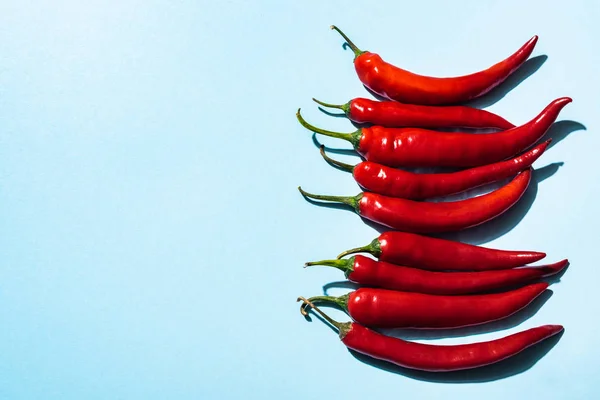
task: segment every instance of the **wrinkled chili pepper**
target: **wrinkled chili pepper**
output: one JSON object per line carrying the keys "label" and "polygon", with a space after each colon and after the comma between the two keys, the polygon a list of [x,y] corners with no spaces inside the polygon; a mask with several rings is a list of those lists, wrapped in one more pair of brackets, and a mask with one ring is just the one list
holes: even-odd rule
{"label": "wrinkled chili pepper", "polygon": [[349,314],[355,322],[368,327],[381,328],[457,328],[481,324],[505,318],[524,308],[544,291],[550,284],[543,282],[533,284],[507,292],[490,294],[452,295],[435,295],[374,288],[361,288],[342,296],[337,297],[329,296],[315,296],[308,299],[311,303],[320,302],[335,304]]}
{"label": "wrinkled chili pepper", "polygon": [[351,206],[357,214],[376,223],[406,232],[425,233],[434,233],[460,230],[479,225],[500,215],[514,205],[526,191],[531,178],[531,170],[527,169],[521,173],[506,185],[494,191],[477,197],[451,202],[420,202],[365,192],[353,197],[318,195],[306,192],[299,187],[299,191],[307,198],[341,203]]}
{"label": "wrinkled chili pepper", "polygon": [[443,132],[414,128],[387,128],[376,126],[361,128],[352,133],[333,132],[314,127],[305,121],[298,110],[297,118],[304,127],[313,132],[349,141],[360,155],[370,161],[393,167],[475,167],[501,161],[514,156],[532,145],[542,137],[556,119],[561,109],[572,100],[566,96],[552,102],[536,117],[524,125],[501,132],[476,134],[460,132]]}
{"label": "wrinkled chili pepper", "polygon": [[356,71],[360,80],[367,88],[383,97],[405,103],[429,105],[443,105],[461,103],[478,97],[488,92],[502,82],[525,62],[531,54],[539,37],[534,36],[511,56],[485,70],[464,76],[443,78],[423,76],[415,74],[392,65],[386,62],[377,54],[359,50],[345,34],[335,26],[330,26],[342,36],[355,54],[354,63]]}
{"label": "wrinkled chili pepper", "polygon": [[[302,301],[321,315],[324,319],[338,330],[340,339],[348,348],[371,357],[393,363],[402,367],[433,372],[445,372],[475,368],[493,364],[515,355],[529,347],[534,345],[561,332],[564,328],[560,325],[546,325],[533,328],[491,341],[458,345],[434,345],[411,342],[383,335],[354,322],[341,323],[334,320],[305,298],[299,296],[298,301]],[[306,311],[302,310],[305,316]]]}
{"label": "wrinkled chili pepper", "polygon": [[399,265],[435,271],[479,271],[498,270],[515,268],[541,260],[547,255],[543,252],[523,251],[512,251],[493,249],[442,239],[402,232],[385,232],[371,242],[370,244],[345,251],[339,255],[338,259],[350,254],[362,252],[370,253],[381,261]]}
{"label": "wrinkled chili pepper", "polygon": [[343,105],[338,105],[326,103],[313,98],[313,100],[322,106],[342,110],[351,121],[361,124],[367,123],[387,127],[417,127],[440,128],[452,127],[475,128],[487,128],[508,129],[516,127],[500,116],[487,111],[465,106],[430,106],[399,103],[394,101],[376,101],[364,98],[356,98]]}
{"label": "wrinkled chili pepper", "polygon": [[352,173],[355,180],[364,190],[387,196],[415,200],[444,196],[457,193],[510,177],[532,165],[543,153],[549,145],[549,140],[512,159],[491,164],[450,173],[415,173],[386,166],[365,160],[353,166],[333,159],[326,155],[323,144],[320,149],[321,154],[326,161],[339,168]]}
{"label": "wrinkled chili pepper", "polygon": [[406,292],[413,292],[437,295],[461,295],[487,292],[523,284],[561,272],[569,264],[567,259],[551,264],[540,266],[502,270],[473,272],[435,272],[395,265],[390,263],[374,260],[364,256],[359,255],[346,259],[326,260],[306,263],[305,266],[327,266],[334,267],[344,272],[346,278],[355,283],[367,286]]}

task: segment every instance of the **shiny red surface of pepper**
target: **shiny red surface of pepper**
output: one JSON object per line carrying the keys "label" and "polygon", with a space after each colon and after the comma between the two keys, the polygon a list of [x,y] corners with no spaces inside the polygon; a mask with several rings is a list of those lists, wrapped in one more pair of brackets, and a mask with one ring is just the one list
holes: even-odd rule
{"label": "shiny red surface of pepper", "polygon": [[407,232],[424,233],[434,233],[460,230],[476,226],[499,216],[515,204],[525,192],[531,179],[531,170],[525,170],[506,185],[492,192],[476,197],[463,200],[448,202],[421,202],[385,196],[368,192],[364,192],[354,197],[317,195],[309,193],[299,188],[300,192],[306,197],[313,199],[337,202],[349,205],[361,216],[379,224]]}
{"label": "shiny red surface of pepper", "polygon": [[323,318],[337,329],[341,340],[348,348],[371,357],[389,362],[405,368],[434,372],[446,372],[476,368],[496,363],[515,355],[529,347],[536,344],[561,332],[564,328],[560,325],[546,325],[533,328],[498,339],[484,342],[456,345],[434,345],[411,342],[378,333],[357,323],[341,323],[334,320],[303,297],[299,297],[297,301],[302,301],[320,314]]}
{"label": "shiny red surface of pepper", "polygon": [[313,98],[314,101],[323,106],[342,110],[351,121],[361,124],[367,123],[385,127],[417,127],[440,128],[452,127],[475,128],[487,128],[508,129],[516,127],[500,116],[484,110],[465,106],[428,106],[399,103],[394,101],[379,101],[363,98],[356,98],[345,104],[339,105],[325,103]]}
{"label": "shiny red surface of pepper", "polygon": [[360,50],[351,42],[347,36],[336,27],[330,27],[339,32],[355,54],[354,65],[359,78],[366,87],[383,97],[405,103],[429,105],[443,105],[461,103],[478,97],[488,92],[502,82],[525,62],[531,54],[539,38],[535,35],[511,56],[485,70],[464,76],[443,78],[423,76],[401,69],[386,62],[377,54]]}
{"label": "shiny red surface of pepper", "polygon": [[487,292],[523,284],[561,272],[569,264],[567,259],[552,264],[540,266],[491,271],[469,272],[435,272],[395,265],[390,263],[374,260],[364,256],[358,255],[347,259],[326,260],[306,263],[306,266],[314,266],[318,265],[334,267],[344,272],[346,278],[353,282],[367,286],[400,291],[423,293],[437,295],[460,295]]}
{"label": "shiny red surface of pepper", "polygon": [[361,288],[342,296],[337,297],[329,296],[316,296],[308,299],[311,303],[320,302],[336,304],[350,315],[355,322],[365,326],[377,328],[457,328],[481,324],[505,318],[524,308],[549,287],[549,284],[544,282],[533,284],[507,292],[490,294],[466,295],[436,295],[372,288]]}
{"label": "shiny red surface of pepper", "polygon": [[499,270],[515,268],[541,260],[547,255],[543,252],[523,251],[512,251],[493,249],[442,239],[402,232],[385,232],[375,239],[368,245],[348,250],[340,254],[337,258],[341,258],[349,254],[364,252],[372,254],[380,260],[394,264],[435,271],[480,271]]}
{"label": "shiny red surface of pepper", "polygon": [[392,197],[417,200],[444,196],[457,193],[489,183],[508,178],[529,167],[540,157],[549,145],[549,140],[512,159],[491,164],[450,173],[415,173],[394,168],[368,161],[361,162],[353,166],[332,159],[325,154],[323,145],[320,152],[327,162],[352,173],[355,180],[366,191]]}
{"label": "shiny red surface of pepper", "polygon": [[352,133],[332,132],[315,127],[304,121],[298,109],[297,118],[304,127],[316,133],[347,140],[353,145],[357,152],[367,160],[392,167],[475,167],[501,161],[514,156],[532,145],[542,137],[556,119],[561,109],[572,100],[566,96],[552,102],[536,117],[524,125],[501,132],[476,134],[461,132],[443,132],[414,128],[387,128],[375,126],[360,129]]}

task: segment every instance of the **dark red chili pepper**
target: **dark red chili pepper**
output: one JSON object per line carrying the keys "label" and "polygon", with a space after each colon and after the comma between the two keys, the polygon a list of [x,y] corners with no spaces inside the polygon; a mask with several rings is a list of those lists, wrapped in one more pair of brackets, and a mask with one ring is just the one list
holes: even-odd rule
{"label": "dark red chili pepper", "polygon": [[[378,333],[357,323],[348,322],[342,323],[335,321],[303,297],[299,297],[297,301],[302,301],[320,314],[325,320],[338,329],[340,339],[348,348],[371,357],[393,363],[402,367],[433,372],[445,372],[475,368],[493,364],[515,355],[527,348],[561,332],[564,328],[560,325],[546,325],[530,329],[495,340],[484,342],[456,345],[434,345],[411,342]],[[302,309],[304,316],[306,311]]]}
{"label": "dark red chili pepper", "polygon": [[355,180],[365,191],[377,193],[386,196],[417,200],[444,196],[457,193],[496,181],[508,178],[529,167],[540,157],[549,145],[549,140],[512,159],[491,164],[450,173],[415,173],[386,166],[368,161],[361,162],[353,166],[330,158],[324,151],[324,146],[321,146],[321,154],[327,162],[352,173]]}
{"label": "dark red chili pepper", "polygon": [[368,192],[364,192],[354,197],[317,195],[306,192],[299,187],[300,192],[307,198],[341,203],[349,205],[362,217],[383,225],[406,232],[431,233],[461,230],[481,224],[502,214],[516,203],[526,191],[531,178],[531,170],[525,170],[510,182],[504,186],[492,192],[477,197],[451,202],[421,202],[385,196]]}
{"label": "dark red chili pepper", "polygon": [[317,296],[309,298],[310,302],[323,302],[336,304],[350,315],[353,320],[364,326],[380,328],[457,328],[481,324],[505,318],[524,308],[543,292],[550,285],[544,282],[533,284],[507,292],[490,294],[466,295],[436,295],[372,288],[361,288],[342,296],[337,297],[329,296]]}
{"label": "dark red chili pepper", "polygon": [[367,123],[387,127],[421,127],[438,128],[453,127],[476,128],[491,128],[508,129],[516,127],[500,116],[487,111],[465,106],[430,106],[399,103],[394,101],[376,101],[364,98],[356,98],[343,105],[328,104],[313,98],[314,101],[323,106],[342,110],[349,119],[356,123],[362,124]]}
{"label": "dark red chili pepper", "polygon": [[541,138],[556,119],[561,109],[572,100],[566,96],[552,102],[535,118],[524,125],[501,132],[478,134],[459,132],[443,132],[414,128],[387,128],[376,126],[362,128],[352,133],[343,133],[328,131],[312,126],[304,120],[298,109],[297,118],[302,125],[313,132],[350,141],[360,155],[369,161],[375,162],[392,167],[471,167],[484,165],[504,160],[511,157],[528,148]]}
{"label": "dark red chili pepper", "polygon": [[436,271],[479,271],[498,270],[515,268],[541,260],[547,255],[543,252],[499,250],[452,241],[424,236],[403,232],[385,232],[375,239],[368,245],[348,250],[340,254],[338,258],[355,253],[363,252],[370,253],[381,261],[399,265]]}
{"label": "dark red chili pepper", "polygon": [[358,255],[347,259],[326,260],[306,263],[306,266],[313,266],[317,265],[334,267],[344,272],[347,279],[362,285],[406,292],[415,292],[436,295],[461,295],[486,292],[514,286],[530,282],[540,278],[556,274],[563,270],[569,264],[567,259],[549,265],[491,271],[471,272],[435,272],[417,269],[374,260],[364,256]]}
{"label": "dark red chili pepper", "polygon": [[354,62],[355,68],[359,78],[366,87],[383,97],[405,103],[432,105],[442,105],[460,103],[476,98],[488,92],[502,82],[525,62],[531,54],[539,37],[533,37],[511,56],[485,70],[468,75],[457,77],[441,78],[418,75],[392,65],[386,62],[377,54],[359,50],[338,27],[332,26],[344,38],[355,55]]}

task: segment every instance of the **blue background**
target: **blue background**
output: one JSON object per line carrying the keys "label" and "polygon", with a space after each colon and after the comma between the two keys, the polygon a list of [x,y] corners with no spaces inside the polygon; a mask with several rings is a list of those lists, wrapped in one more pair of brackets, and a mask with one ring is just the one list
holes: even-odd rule
{"label": "blue background", "polygon": [[[4,1],[0,3],[0,394],[3,399],[347,398],[557,398],[588,399],[598,392],[600,305],[598,298],[598,158],[600,110],[598,75],[600,7],[596,1],[439,1],[362,3],[301,1],[170,1],[136,0]],[[304,261],[334,257],[342,250],[369,242],[378,233],[350,211],[309,205],[295,189],[300,184],[316,193],[355,194],[359,191],[351,176],[324,164],[309,133],[297,124],[293,113],[301,106],[308,120],[327,129],[353,131],[349,121],[320,113],[310,97],[337,103],[367,94],[354,74],[351,52],[342,48],[343,40],[328,28],[334,22],[362,48],[381,53],[386,60],[422,74],[452,76],[483,69],[510,54],[534,34],[541,36],[533,56],[538,56],[504,86],[477,103],[519,124],[529,120],[554,98],[567,95],[575,100],[562,111],[559,125],[553,129],[554,145],[536,164],[536,178],[521,204],[498,222],[453,237],[494,248],[546,250],[548,262],[568,257],[572,265],[548,295],[514,319],[478,329],[426,334],[405,331],[404,337],[435,343],[459,343],[491,339],[541,324],[562,323],[567,330],[560,340],[498,368],[442,376],[385,368],[354,359],[328,327],[315,318],[309,324],[299,315],[296,296],[321,294],[326,283],[344,280],[335,269],[302,270]],[[330,147],[349,148],[344,142],[318,138]],[[339,284],[328,291],[337,295],[349,289]],[[348,320],[340,311],[329,309],[333,317]],[[357,161],[352,155],[335,155],[340,160]]]}

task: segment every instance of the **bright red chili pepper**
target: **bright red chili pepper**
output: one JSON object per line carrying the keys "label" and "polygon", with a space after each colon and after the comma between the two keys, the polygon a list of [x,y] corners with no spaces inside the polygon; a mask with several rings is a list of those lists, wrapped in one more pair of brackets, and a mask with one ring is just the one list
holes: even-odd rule
{"label": "bright red chili pepper", "polygon": [[350,315],[354,321],[365,326],[377,328],[457,328],[481,324],[505,318],[524,308],[543,292],[550,285],[544,282],[533,284],[507,292],[490,294],[464,295],[436,295],[372,288],[361,288],[342,296],[337,297],[329,296],[317,296],[309,298],[310,302],[323,302],[336,304]]}
{"label": "bright red chili pepper", "polygon": [[[402,367],[433,372],[445,372],[476,368],[496,363],[515,355],[529,347],[534,345],[561,332],[564,328],[560,325],[546,325],[530,329],[495,340],[484,342],[456,345],[434,345],[411,342],[378,333],[357,323],[341,323],[334,320],[303,297],[299,297],[297,301],[302,301],[320,314],[325,320],[338,329],[340,339],[348,348],[371,357],[393,363]],[[305,316],[306,311],[302,310]]]}
{"label": "bright red chili pepper", "polygon": [[444,196],[457,193],[489,183],[510,177],[523,170],[530,167],[543,153],[549,145],[549,140],[512,159],[482,166],[450,173],[415,173],[386,166],[368,161],[361,162],[353,166],[333,159],[326,155],[323,146],[321,146],[321,154],[326,161],[344,170],[351,172],[357,183],[366,191],[392,197],[417,200]]}
{"label": "bright red chili pepper", "polygon": [[306,263],[306,266],[313,266],[317,265],[334,267],[344,272],[346,278],[353,282],[367,286],[400,291],[423,293],[435,295],[461,295],[486,292],[514,286],[526,283],[561,272],[569,264],[567,259],[548,265],[500,270],[473,272],[435,272],[395,265],[390,263],[374,260],[364,256],[358,255],[347,259],[326,260]]}
{"label": "bright red chili pepper", "polygon": [[362,252],[370,253],[381,261],[399,265],[435,271],[479,271],[498,270],[515,268],[541,260],[547,255],[543,252],[523,251],[512,251],[493,249],[442,239],[402,232],[385,232],[371,242],[370,244],[345,251],[339,255],[338,259],[350,254]]}
{"label": "bright red chili pepper", "polygon": [[488,92],[502,82],[525,62],[531,54],[539,37],[533,37],[511,56],[485,70],[468,75],[457,77],[441,78],[424,76],[412,73],[387,63],[378,54],[359,50],[337,26],[330,27],[340,33],[355,54],[354,65],[359,78],[366,87],[383,97],[405,103],[432,105],[442,105],[460,103],[476,98]]}
{"label": "bright red chili pepper", "polygon": [[450,127],[511,129],[516,126],[500,116],[484,110],[465,106],[430,106],[399,103],[394,101],[379,101],[363,98],[356,98],[343,105],[328,104],[313,98],[314,101],[323,106],[342,110],[349,119],[356,123],[362,124],[367,123],[387,127],[418,127],[441,128]]}
{"label": "bright red chili pepper", "polygon": [[297,118],[302,125],[313,132],[350,141],[360,155],[369,161],[375,162],[392,167],[471,167],[484,165],[504,160],[511,157],[528,148],[541,138],[556,119],[561,109],[572,100],[566,96],[552,102],[535,118],[524,125],[501,132],[478,134],[459,132],[443,132],[414,128],[387,128],[376,126],[362,128],[352,133],[343,133],[328,131],[312,126],[304,120],[298,109]]}
{"label": "bright red chili pepper", "polygon": [[351,206],[357,214],[376,223],[407,232],[424,233],[434,233],[460,230],[479,225],[500,215],[514,205],[526,191],[531,178],[531,170],[525,170],[506,185],[492,192],[477,197],[451,202],[421,202],[385,196],[368,192],[364,192],[354,197],[317,195],[306,192],[299,187],[300,192],[307,198],[342,203]]}

